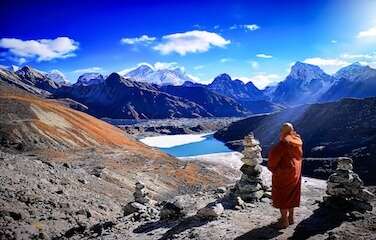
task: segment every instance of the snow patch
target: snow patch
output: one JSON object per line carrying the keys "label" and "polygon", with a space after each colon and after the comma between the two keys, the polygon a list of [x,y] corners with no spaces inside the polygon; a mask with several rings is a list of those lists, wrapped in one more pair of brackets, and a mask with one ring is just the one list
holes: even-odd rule
{"label": "snow patch", "polygon": [[147,145],[152,147],[163,148],[169,148],[190,143],[203,141],[207,138],[204,137],[211,134],[212,133],[207,133],[203,134],[190,134],[170,135],[165,135],[150,137],[148,137],[140,139],[140,141]]}

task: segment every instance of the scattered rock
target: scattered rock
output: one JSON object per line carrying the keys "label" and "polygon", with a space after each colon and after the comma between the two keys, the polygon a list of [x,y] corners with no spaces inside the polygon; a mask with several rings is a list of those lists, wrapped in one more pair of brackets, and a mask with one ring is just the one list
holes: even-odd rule
{"label": "scattered rock", "polygon": [[129,203],[123,208],[124,216],[127,216],[136,212],[146,211],[146,206],[137,202],[131,202]]}
{"label": "scattered rock", "polygon": [[177,219],[185,216],[185,213],[183,212],[183,208],[179,201],[176,201],[172,203],[170,202],[166,202],[162,203],[162,208],[160,212],[160,218],[161,220],[168,219]]}
{"label": "scattered rock", "polygon": [[220,187],[218,188],[217,188],[215,192],[221,194],[226,193],[227,190],[226,187]]}
{"label": "scattered rock", "polygon": [[83,184],[87,184],[87,181],[85,179],[79,178],[78,181]]}
{"label": "scattered rock", "polygon": [[211,220],[217,219],[223,214],[224,210],[224,208],[222,204],[220,203],[212,203],[201,209],[197,212],[197,216],[204,219]]}

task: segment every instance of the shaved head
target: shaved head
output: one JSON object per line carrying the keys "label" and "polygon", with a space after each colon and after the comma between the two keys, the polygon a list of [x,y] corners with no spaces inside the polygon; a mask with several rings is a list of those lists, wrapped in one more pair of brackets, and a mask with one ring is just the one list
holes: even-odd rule
{"label": "shaved head", "polygon": [[281,134],[287,134],[295,130],[294,129],[294,128],[292,124],[288,122],[287,122],[283,124],[281,128]]}

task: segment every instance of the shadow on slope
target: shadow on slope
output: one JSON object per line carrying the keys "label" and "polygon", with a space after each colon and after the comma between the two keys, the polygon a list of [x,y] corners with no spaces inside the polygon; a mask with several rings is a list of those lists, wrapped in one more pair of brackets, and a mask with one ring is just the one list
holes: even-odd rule
{"label": "shadow on slope", "polygon": [[271,223],[271,224],[257,228],[253,229],[250,231],[234,239],[237,240],[247,240],[252,239],[256,240],[258,239],[262,239],[266,240],[267,239],[273,239],[282,234],[282,232],[272,226],[276,223]]}
{"label": "shadow on slope", "polygon": [[140,226],[133,231],[135,233],[147,233],[155,230],[161,228],[170,228],[167,232],[166,231],[160,239],[160,240],[164,240],[172,238],[172,236],[193,228],[202,226],[208,223],[210,221],[201,219],[199,217],[195,216],[190,216],[177,221],[169,220],[161,220],[154,222],[150,222]]}
{"label": "shadow on slope", "polygon": [[295,229],[293,236],[288,239],[295,240],[308,239],[313,236],[320,234],[324,234],[333,229],[341,225],[345,221],[351,220],[346,216],[346,211],[334,211],[329,208],[325,207],[320,207],[314,211],[312,215],[298,224]]}

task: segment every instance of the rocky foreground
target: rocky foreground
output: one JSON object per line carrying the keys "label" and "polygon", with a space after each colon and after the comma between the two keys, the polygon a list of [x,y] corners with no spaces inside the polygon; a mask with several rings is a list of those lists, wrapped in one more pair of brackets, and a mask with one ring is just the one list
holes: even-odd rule
{"label": "rocky foreground", "polygon": [[[127,191],[123,192],[121,187],[117,188],[112,178],[107,178],[105,173],[90,172],[78,164],[52,163],[35,156],[22,154],[15,155],[2,152],[0,158],[0,239],[193,239],[286,239],[290,237],[296,239],[374,239],[376,235],[376,202],[372,199],[373,210],[363,213],[352,211],[348,212],[327,207],[320,203],[325,195],[326,181],[307,178],[303,179],[302,205],[297,211],[296,223],[285,230],[280,231],[273,229],[273,222],[278,218],[278,211],[270,206],[270,200],[266,196],[256,203],[233,203],[227,196],[232,185],[208,191],[198,191],[173,197],[155,197],[152,193],[150,202],[130,213],[127,204],[132,201]],[[211,203],[221,203],[224,209],[219,209],[212,218],[205,217],[212,212],[200,210]],[[166,213],[167,201],[175,206],[169,209],[180,209],[181,215],[163,216],[162,212]],[[265,182],[270,183],[270,173],[264,168],[262,177]],[[145,192],[157,191],[156,186],[145,185]]]}

